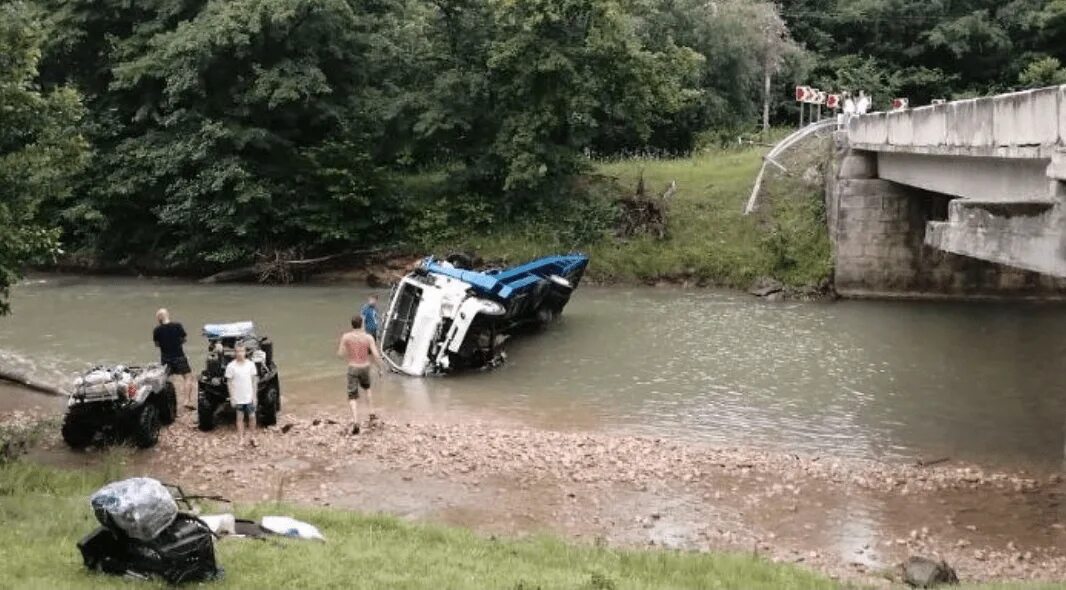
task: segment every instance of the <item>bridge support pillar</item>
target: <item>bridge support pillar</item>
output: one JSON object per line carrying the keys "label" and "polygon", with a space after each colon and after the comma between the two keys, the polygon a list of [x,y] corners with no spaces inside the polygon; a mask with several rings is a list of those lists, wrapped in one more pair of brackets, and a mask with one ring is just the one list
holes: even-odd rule
{"label": "bridge support pillar", "polygon": [[966,256],[959,256],[927,245],[927,228],[935,228],[948,219],[952,197],[877,178],[877,153],[850,149],[846,141],[838,137],[835,146],[836,152],[831,169],[827,172],[826,209],[830,236],[834,251],[834,279],[837,292],[848,297],[1001,297],[1066,295],[1066,281],[1032,272]]}

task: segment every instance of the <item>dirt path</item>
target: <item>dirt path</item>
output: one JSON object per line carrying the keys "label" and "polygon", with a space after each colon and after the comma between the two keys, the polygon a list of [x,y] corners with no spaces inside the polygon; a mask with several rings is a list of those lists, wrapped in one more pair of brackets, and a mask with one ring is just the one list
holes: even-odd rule
{"label": "dirt path", "polygon": [[[553,432],[500,423],[474,421],[452,424],[409,421],[394,417],[357,437],[347,436],[347,426],[325,417],[285,417],[276,428],[259,433],[257,448],[238,449],[232,426],[207,434],[197,431],[189,414],[165,432],[157,448],[130,454],[129,471],[179,482],[188,489],[222,494],[241,502],[275,499],[395,514],[407,518],[463,525],[488,534],[558,533],[581,540],[629,546],[656,545],[682,549],[752,551],[779,561],[799,562],[839,578],[879,583],[883,570],[913,554],[946,558],[964,580],[1066,579],[1062,500],[1066,490],[1060,476],[992,473],[949,463],[925,467],[836,460],[738,448],[715,448],[648,438]],[[67,464],[90,463],[97,454],[70,454],[54,436],[36,453],[39,459]]]}

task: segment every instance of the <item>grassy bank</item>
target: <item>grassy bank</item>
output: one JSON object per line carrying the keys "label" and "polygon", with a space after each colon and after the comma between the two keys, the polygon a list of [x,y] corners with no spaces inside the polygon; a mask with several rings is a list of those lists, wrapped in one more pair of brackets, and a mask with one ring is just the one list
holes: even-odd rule
{"label": "grassy bank", "polygon": [[[459,169],[444,167],[419,173],[398,174],[391,183],[394,198],[408,211],[402,234],[410,237],[394,244],[381,244],[385,250],[413,255],[443,255],[457,251],[473,252],[490,261],[508,265],[551,253],[582,251],[592,256],[588,277],[602,283],[654,284],[662,282],[747,289],[758,277],[773,277],[793,287],[818,286],[831,274],[830,246],[825,223],[820,168],[829,151],[827,145],[802,144],[784,160],[791,173],[783,174],[771,166],[764,182],[757,214],[742,215],[767,147],[719,148],[680,158],[627,158],[595,161],[572,193],[583,196],[562,196],[539,210],[512,213],[522,222],[503,222],[495,204],[481,196],[449,194],[449,175]],[[642,235],[617,237],[617,199],[633,196],[642,176],[648,197],[659,198],[673,182],[678,187],[667,208],[665,237]],[[108,265],[91,256],[69,255],[56,266],[61,270],[81,271],[203,276],[204,268],[173,267],[154,257]]]}
{"label": "grassy bank", "polygon": [[756,277],[771,276],[793,286],[816,285],[831,274],[829,242],[824,220],[820,179],[801,179],[802,173],[818,164],[829,152],[816,149],[795,161],[795,175],[770,174],[763,193],[759,215],[742,215],[766,148],[753,147],[745,149],[722,149],[678,159],[625,159],[597,162],[594,167],[595,191],[602,206],[615,198],[633,194],[642,174],[648,194],[661,195],[673,181],[679,187],[668,208],[668,236],[661,240],[647,236],[619,239],[595,227],[590,232],[580,227],[605,208],[594,204],[588,209],[552,214],[542,221],[513,226],[494,226],[488,231],[474,232],[433,245],[437,249],[464,249],[512,262],[556,251],[581,250],[591,255],[590,278],[606,282],[654,283],[664,281],[746,288]]}
{"label": "grassy bank", "polygon": [[[497,540],[483,538],[461,529],[408,524],[391,517],[362,515],[347,511],[264,505],[236,507],[241,516],[286,513],[318,525],[329,542],[222,540],[218,543],[218,557],[227,574],[224,580],[209,587],[230,588],[484,588],[513,590],[550,589],[650,589],[689,588],[800,589],[837,588],[833,582],[797,568],[772,564],[748,555],[707,555],[662,551],[624,551],[568,544],[557,539]],[[0,588],[54,588],[145,587],[149,585],[89,573],[82,568],[75,542],[96,525],[86,499],[95,488],[118,475],[114,467],[100,472],[61,471],[17,461],[0,467],[0,563]]]}
{"label": "grassy bank", "polygon": [[[750,555],[703,554],[658,550],[623,550],[568,543],[550,536],[508,541],[482,537],[463,529],[407,523],[393,517],[364,515],[348,511],[262,503],[232,507],[239,516],[251,518],[269,514],[287,514],[316,524],[328,539],[325,543],[277,539],[266,541],[224,539],[217,542],[217,558],[226,571],[224,580],[206,586],[216,588],[349,588],[555,590],[653,589],[809,589],[861,587],[844,585],[793,566],[774,564]],[[121,477],[123,467],[116,461],[108,461],[102,469],[87,471],[61,470],[18,461],[0,466],[0,587],[21,589],[146,588],[166,586],[110,577],[84,570],[75,543],[97,525],[88,507],[87,496],[104,483]],[[1049,584],[962,585],[979,590],[1039,590],[1063,587]]]}

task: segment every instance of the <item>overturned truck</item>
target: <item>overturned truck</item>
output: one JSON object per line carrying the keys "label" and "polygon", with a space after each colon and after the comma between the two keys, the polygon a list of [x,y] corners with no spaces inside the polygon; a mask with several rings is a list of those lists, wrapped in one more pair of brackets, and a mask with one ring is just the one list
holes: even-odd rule
{"label": "overturned truck", "polygon": [[510,335],[549,324],[560,315],[580,281],[588,263],[586,255],[575,254],[540,258],[516,267],[478,271],[467,268],[458,259],[451,262],[428,258],[413,272],[404,277],[393,289],[382,327],[380,344],[384,358],[394,371],[414,376],[442,374],[459,370],[492,367],[502,359],[501,345]]}

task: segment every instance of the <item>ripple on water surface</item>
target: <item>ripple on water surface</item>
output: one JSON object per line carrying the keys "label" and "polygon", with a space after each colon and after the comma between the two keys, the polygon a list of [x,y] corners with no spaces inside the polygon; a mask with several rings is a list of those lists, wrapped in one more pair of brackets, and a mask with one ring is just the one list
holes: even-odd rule
{"label": "ripple on water surface", "polygon": [[[1066,308],[1052,305],[853,302],[830,304],[767,304],[742,294],[648,289],[582,288],[577,292],[562,321],[543,334],[510,342],[508,364],[498,371],[427,380],[387,377],[378,398],[384,405],[427,413],[488,413],[547,427],[605,430],[721,443],[766,445],[804,452],[871,458],[953,457],[990,462],[1062,463],[1066,434],[1066,375],[1060,368],[1066,349]],[[93,362],[150,362],[156,355],[149,336],[156,307],[168,306],[191,334],[187,349],[196,369],[201,365],[199,326],[206,322],[253,319],[274,339],[288,403],[334,406],[343,411],[342,368],[334,355],[336,338],[370,290],[338,286],[273,287],[244,285],[199,285],[177,281],[44,275],[14,289],[14,315],[0,320],[0,363],[20,364],[49,379],[60,380]]]}

